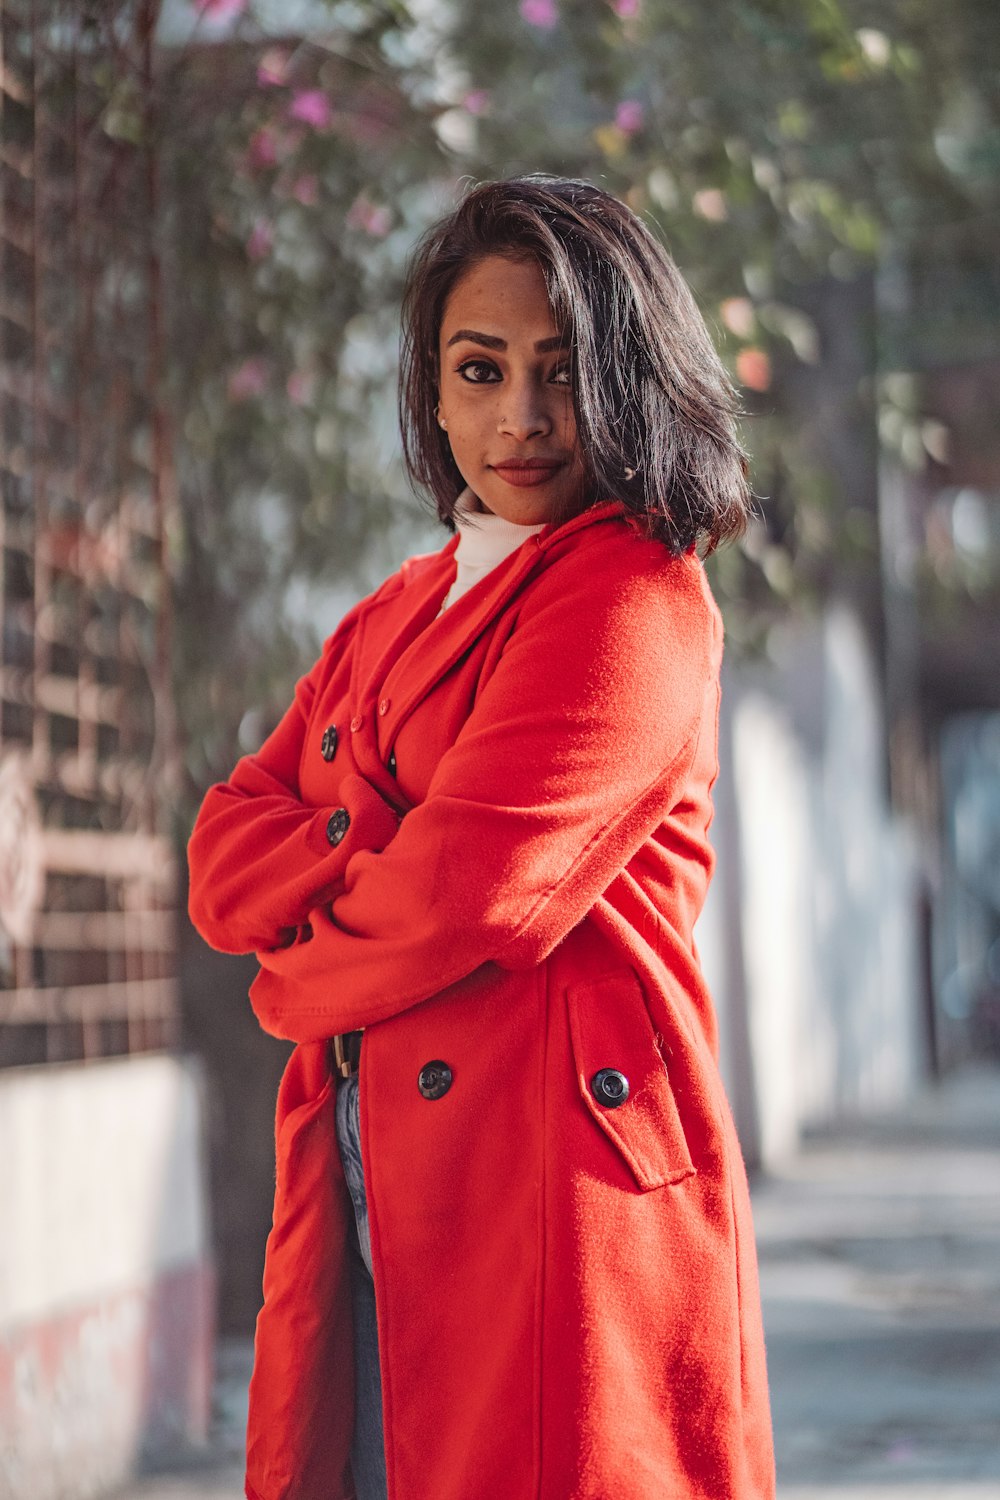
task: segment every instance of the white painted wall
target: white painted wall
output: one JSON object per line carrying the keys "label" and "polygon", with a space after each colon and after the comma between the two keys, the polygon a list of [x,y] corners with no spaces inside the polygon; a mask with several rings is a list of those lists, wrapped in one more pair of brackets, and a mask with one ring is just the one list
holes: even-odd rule
{"label": "white painted wall", "polygon": [[204,1439],[211,1379],[212,1275],[203,1170],[201,1074],[195,1062],[166,1054],[0,1072],[0,1450],[0,1500],[84,1500],[123,1484],[145,1452],[163,1445],[182,1447]]}
{"label": "white painted wall", "polygon": [[713,839],[719,858],[716,880],[697,937],[720,1014],[722,1066],[747,1155],[766,1164],[792,1152],[804,1126],[893,1105],[914,1087],[923,1069],[916,918],[916,855],[909,830],[889,810],[884,774],[884,744],[878,683],[863,630],[849,608],[837,605],[814,627],[801,627],[779,647],[773,664],[728,669]]}
{"label": "white painted wall", "polygon": [[173,1057],[154,1055],[97,1062],[10,1070],[0,1074],[0,1192],[5,1228],[0,1238],[0,1330],[69,1310],[106,1292],[145,1283],[151,1275],[204,1257],[207,1243],[207,1223],[201,1163],[201,1108],[197,1070]]}

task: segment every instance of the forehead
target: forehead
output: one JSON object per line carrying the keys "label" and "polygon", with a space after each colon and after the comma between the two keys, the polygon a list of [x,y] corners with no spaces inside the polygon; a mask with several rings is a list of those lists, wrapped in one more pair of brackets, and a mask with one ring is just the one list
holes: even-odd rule
{"label": "forehead", "polygon": [[443,339],[459,326],[470,326],[482,331],[501,334],[531,331],[535,338],[558,332],[549,303],[543,273],[535,259],[515,260],[497,255],[478,261],[458,278],[445,301],[440,332]]}

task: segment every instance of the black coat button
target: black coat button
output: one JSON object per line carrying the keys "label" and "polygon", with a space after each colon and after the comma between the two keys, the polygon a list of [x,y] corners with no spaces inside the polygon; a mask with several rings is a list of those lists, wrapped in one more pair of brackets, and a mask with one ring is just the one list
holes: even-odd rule
{"label": "black coat button", "polygon": [[418,1077],[418,1086],[421,1093],[427,1100],[437,1100],[444,1096],[451,1087],[453,1080],[452,1069],[442,1060],[435,1060],[423,1065]]}
{"label": "black coat button", "polygon": [[397,773],[397,768],[395,751],[393,749],[390,753],[387,763],[387,768],[390,774],[395,777]]}
{"label": "black coat button", "polygon": [[616,1069],[605,1068],[598,1071],[591,1080],[591,1090],[598,1103],[608,1108],[617,1108],[627,1100],[629,1095],[629,1084],[625,1075]]}
{"label": "black coat button", "polygon": [[338,742],[338,732],[335,725],[329,725],[323,735],[321,745],[321,753],[325,761],[332,761],[336,753]]}
{"label": "black coat button", "polygon": [[345,836],[350,826],[350,817],[346,809],[342,807],[335,810],[330,817],[327,824],[326,833],[328,841],[333,847],[338,846]]}

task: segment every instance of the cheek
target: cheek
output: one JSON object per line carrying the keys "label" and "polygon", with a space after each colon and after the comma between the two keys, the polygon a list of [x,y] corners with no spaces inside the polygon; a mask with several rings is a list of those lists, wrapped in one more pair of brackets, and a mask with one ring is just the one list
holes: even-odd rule
{"label": "cheek", "polygon": [[495,400],[490,393],[481,392],[472,400],[461,396],[453,397],[449,422],[449,428],[462,437],[472,438],[496,424]]}

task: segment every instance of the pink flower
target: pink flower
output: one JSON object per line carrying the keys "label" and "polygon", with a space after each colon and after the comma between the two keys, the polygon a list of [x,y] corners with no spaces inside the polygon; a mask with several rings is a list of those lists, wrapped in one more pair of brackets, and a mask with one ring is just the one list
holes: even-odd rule
{"label": "pink flower", "polygon": [[195,0],[195,8],[198,13],[217,21],[227,21],[235,18],[244,12],[247,4],[247,0]]}
{"label": "pink flower", "polygon": [[519,10],[522,18],[529,24],[542,29],[552,29],[558,24],[558,12],[556,0],[520,0]]}
{"label": "pink flower", "polygon": [[280,48],[271,48],[264,53],[257,67],[257,81],[260,86],[265,87],[281,86],[284,82],[288,61],[288,54]]}
{"label": "pink flower", "polygon": [[289,398],[295,405],[302,405],[307,403],[312,395],[314,384],[313,376],[306,371],[296,370],[289,374],[286,383],[286,391]]}
{"label": "pink flower", "polygon": [[743,385],[755,391],[766,391],[771,386],[771,362],[766,352],[756,347],[749,347],[740,351],[735,360],[737,376]]}
{"label": "pink flower", "polygon": [[295,179],[291,189],[292,196],[300,203],[306,206],[313,206],[318,201],[318,179],[316,174],[301,174]]}
{"label": "pink flower", "polygon": [[251,138],[248,151],[248,160],[251,167],[255,169],[261,169],[275,165],[278,158],[277,142],[273,131],[265,126],[257,130]]}
{"label": "pink flower", "polygon": [[640,12],[640,0],[610,0],[611,7],[617,16],[623,20],[635,18]]}
{"label": "pink flower", "polygon": [[332,109],[329,99],[323,90],[316,89],[295,91],[289,109],[290,117],[318,129],[327,129],[332,122]]}
{"label": "pink flower", "polygon": [[384,237],[391,226],[391,213],[387,207],[374,204],[365,194],[361,194],[354,202],[348,212],[346,220],[349,227],[362,230],[372,236],[378,238]]}
{"label": "pink flower", "polygon": [[259,261],[265,258],[270,252],[273,245],[273,228],[266,220],[257,220],[246,243],[247,254],[251,260]]}
{"label": "pink flower", "polygon": [[644,109],[642,104],[636,100],[629,99],[618,103],[615,114],[615,124],[625,135],[633,135],[642,128],[644,121]]}
{"label": "pink flower", "polygon": [[752,335],[755,324],[755,316],[753,304],[748,297],[729,297],[720,303],[720,314],[725,327],[739,337],[746,338]]}
{"label": "pink flower", "polygon": [[467,112],[475,116],[485,114],[491,104],[491,96],[488,90],[482,89],[475,89],[468,92],[463,98],[462,103]]}
{"label": "pink flower", "polygon": [[250,357],[243,361],[230,375],[228,383],[228,396],[231,401],[240,402],[259,395],[263,390],[267,380],[267,365],[265,360],[259,357]]}
{"label": "pink flower", "polygon": [[722,222],[728,218],[728,209],[725,195],[720,189],[712,188],[704,188],[693,195],[692,204],[694,211],[701,217],[714,222]]}

